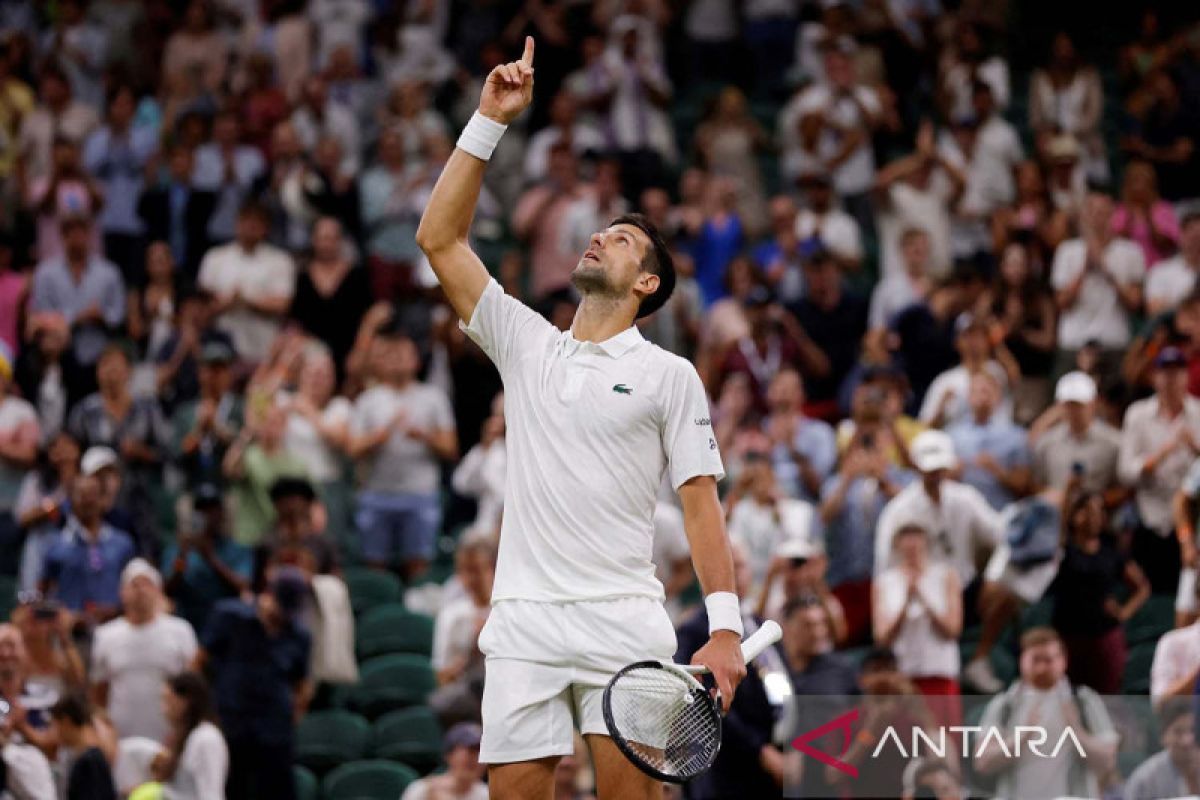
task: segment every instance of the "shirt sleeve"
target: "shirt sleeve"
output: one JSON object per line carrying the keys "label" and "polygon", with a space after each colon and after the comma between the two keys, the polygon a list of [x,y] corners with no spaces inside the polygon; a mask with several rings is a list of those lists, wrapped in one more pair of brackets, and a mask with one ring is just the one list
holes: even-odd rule
{"label": "shirt sleeve", "polygon": [[1196,459],[1189,468],[1182,482],[1181,489],[1186,496],[1194,500],[1200,493],[1200,459]]}
{"label": "shirt sleeve", "polygon": [[505,293],[493,278],[486,286],[477,303],[468,324],[460,324],[469,337],[479,345],[496,365],[502,376],[506,374],[519,354],[533,350],[549,336],[554,335],[557,331],[551,324],[531,309]]}
{"label": "shirt sleeve", "polygon": [[1079,272],[1084,266],[1082,258],[1076,258],[1076,253],[1081,244],[1072,240],[1059,245],[1055,252],[1052,265],[1051,284],[1056,291],[1067,287],[1077,276]]}
{"label": "shirt sleeve", "polygon": [[1163,697],[1173,684],[1182,675],[1174,667],[1171,650],[1171,646],[1175,643],[1173,637],[1164,637],[1159,642],[1155,649],[1150,672],[1150,695],[1153,701]]}
{"label": "shirt sleeve", "polygon": [[90,677],[93,682],[106,682],[111,680],[112,674],[110,664],[109,641],[108,632],[102,627],[97,630],[91,656],[91,664]]}
{"label": "shirt sleeve", "polygon": [[690,363],[679,360],[678,365],[667,378],[662,437],[672,488],[676,490],[689,479],[702,475],[712,475],[719,481],[725,474],[711,422],[708,401],[698,374]]}

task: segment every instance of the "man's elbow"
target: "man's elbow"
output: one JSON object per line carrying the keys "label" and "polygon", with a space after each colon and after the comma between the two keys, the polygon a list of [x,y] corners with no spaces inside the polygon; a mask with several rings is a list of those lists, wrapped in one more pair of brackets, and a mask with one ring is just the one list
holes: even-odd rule
{"label": "man's elbow", "polygon": [[457,236],[447,228],[438,231],[441,226],[423,216],[416,234],[416,243],[425,254],[431,258],[436,254],[447,250],[457,244],[459,240]]}

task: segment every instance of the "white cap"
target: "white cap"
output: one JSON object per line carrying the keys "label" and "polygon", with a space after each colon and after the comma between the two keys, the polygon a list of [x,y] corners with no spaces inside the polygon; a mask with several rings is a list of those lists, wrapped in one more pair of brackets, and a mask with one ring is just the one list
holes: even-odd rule
{"label": "white cap", "polygon": [[82,456],[80,467],[81,473],[86,476],[93,476],[103,469],[109,467],[117,467],[120,463],[119,457],[112,449],[106,446],[92,446]]}
{"label": "white cap", "polygon": [[952,439],[949,435],[939,430],[926,430],[915,437],[910,449],[910,454],[915,465],[920,472],[931,472],[947,469],[952,469],[959,465]]}
{"label": "white cap", "polygon": [[1060,402],[1069,402],[1090,403],[1095,400],[1097,393],[1095,382],[1089,375],[1080,371],[1073,371],[1062,376],[1057,383],[1055,391],[1055,401]]}
{"label": "white cap", "polygon": [[815,545],[805,536],[789,536],[780,542],[775,549],[774,555],[779,558],[792,559],[799,558],[810,559],[821,554],[820,548]]}
{"label": "white cap", "polygon": [[139,577],[147,578],[158,588],[162,589],[162,577],[158,570],[143,558],[138,557],[131,560],[122,571],[119,584],[123,587]]}

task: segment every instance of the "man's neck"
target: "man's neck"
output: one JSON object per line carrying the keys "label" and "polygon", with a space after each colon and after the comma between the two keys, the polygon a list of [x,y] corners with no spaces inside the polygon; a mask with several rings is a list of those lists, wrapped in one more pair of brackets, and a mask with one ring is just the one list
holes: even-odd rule
{"label": "man's neck", "polygon": [[980,427],[986,427],[989,423],[993,413],[990,411],[977,411],[973,413],[973,418],[976,425]]}
{"label": "man's neck", "polygon": [[88,264],[89,258],[88,253],[76,254],[68,252],[64,254],[64,259],[67,269],[76,274],[81,273],[85,270]]}
{"label": "man's neck", "polygon": [[247,255],[253,255],[260,245],[260,242],[245,242],[238,239],[238,247]]}
{"label": "man's neck", "polygon": [[153,622],[156,616],[154,612],[142,613],[127,607],[125,615],[126,620],[132,625],[136,627],[140,627]]}
{"label": "man's neck", "polygon": [[585,295],[576,312],[571,328],[572,334],[576,340],[598,343],[603,342],[617,335],[632,326],[634,320],[623,306],[623,301],[617,298],[601,297],[594,294]]}
{"label": "man's neck", "polygon": [[1081,440],[1085,438],[1090,428],[1090,423],[1086,424],[1081,424],[1072,422],[1068,422],[1068,431],[1073,438]]}
{"label": "man's neck", "polygon": [[1177,398],[1173,396],[1159,394],[1158,399],[1161,413],[1173,418],[1183,412],[1185,400],[1181,397]]}

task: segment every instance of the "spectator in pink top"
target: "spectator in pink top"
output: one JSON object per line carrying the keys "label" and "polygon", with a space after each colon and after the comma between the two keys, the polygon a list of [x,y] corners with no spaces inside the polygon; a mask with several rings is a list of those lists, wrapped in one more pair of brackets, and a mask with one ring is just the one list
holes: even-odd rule
{"label": "spectator in pink top", "polygon": [[1173,254],[1177,248],[1180,232],[1178,221],[1171,204],[1159,197],[1156,174],[1150,162],[1139,160],[1130,163],[1125,169],[1121,201],[1112,218],[1112,224],[1115,234],[1135,241],[1143,250],[1146,265],[1151,266]]}

